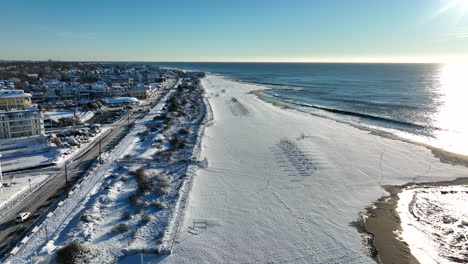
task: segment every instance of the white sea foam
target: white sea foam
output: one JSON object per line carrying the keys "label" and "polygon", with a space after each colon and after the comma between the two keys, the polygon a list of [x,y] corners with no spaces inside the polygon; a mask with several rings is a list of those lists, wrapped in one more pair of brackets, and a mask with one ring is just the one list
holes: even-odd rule
{"label": "white sea foam", "polygon": [[464,263],[468,262],[468,209],[468,186],[449,186],[445,187],[415,188],[408,189],[399,194],[398,211],[401,219],[401,223],[403,231],[402,236],[409,246],[413,255],[422,263]]}

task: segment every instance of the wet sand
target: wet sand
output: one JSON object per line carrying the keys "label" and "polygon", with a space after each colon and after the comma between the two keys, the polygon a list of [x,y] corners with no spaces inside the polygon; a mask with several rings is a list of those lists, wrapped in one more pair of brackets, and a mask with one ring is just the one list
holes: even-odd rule
{"label": "wet sand", "polygon": [[411,183],[401,186],[384,186],[389,195],[382,197],[371,206],[367,208],[367,212],[358,221],[353,224],[362,235],[369,249],[369,254],[377,262],[387,264],[393,263],[410,264],[417,264],[419,263],[411,253],[409,247],[404,241],[400,241],[395,231],[402,232],[400,218],[396,210],[398,202],[398,194],[404,189],[410,186],[427,187],[449,186],[458,185],[468,185],[468,178],[461,178],[452,181],[448,181],[432,183]]}

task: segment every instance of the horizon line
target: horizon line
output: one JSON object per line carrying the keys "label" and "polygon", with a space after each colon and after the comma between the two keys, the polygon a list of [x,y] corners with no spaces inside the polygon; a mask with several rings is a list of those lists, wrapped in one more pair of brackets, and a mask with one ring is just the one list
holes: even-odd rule
{"label": "horizon line", "polygon": [[[78,63],[145,63],[277,63],[306,64],[310,63],[325,64],[332,64],[336,63],[345,64],[443,64],[452,63],[456,61],[384,61],[386,60],[379,61],[369,60],[371,61],[362,60],[364,61],[344,60],[333,60],[325,61],[327,60],[307,61],[268,61],[270,60],[262,61],[227,61],[208,61],[199,60],[201,61],[190,60],[186,61],[180,60],[168,61],[160,60],[162,61],[152,60],[58,60],[50,59],[51,62]],[[45,60],[37,60],[15,59],[0,59],[0,63],[11,62],[49,62],[49,59]]]}

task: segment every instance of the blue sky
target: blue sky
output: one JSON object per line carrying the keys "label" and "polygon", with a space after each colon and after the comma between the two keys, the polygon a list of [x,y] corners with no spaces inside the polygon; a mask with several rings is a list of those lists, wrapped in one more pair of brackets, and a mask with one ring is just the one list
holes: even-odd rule
{"label": "blue sky", "polygon": [[50,1],[0,0],[1,7],[0,20],[0,59],[108,60],[125,61],[403,61],[443,61],[468,57],[468,0],[248,0],[184,0],[169,0],[137,1],[110,0]]}

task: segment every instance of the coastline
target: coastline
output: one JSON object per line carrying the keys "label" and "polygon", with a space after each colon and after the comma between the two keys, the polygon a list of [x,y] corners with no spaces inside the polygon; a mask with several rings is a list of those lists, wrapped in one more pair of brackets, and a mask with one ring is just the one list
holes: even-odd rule
{"label": "coastline", "polygon": [[[165,259],[163,263],[177,263],[197,260],[204,263],[211,261],[244,262],[254,261],[266,262],[288,261],[295,259],[300,263],[320,262],[325,264],[332,257],[367,263],[362,252],[362,237],[351,224],[364,208],[387,193],[381,186],[386,185],[401,185],[416,180],[433,181],[452,180],[466,174],[466,168],[442,163],[425,147],[372,134],[349,124],[299,111],[288,111],[281,105],[277,107],[253,95],[262,86],[237,82],[218,76],[207,75],[203,82],[214,117],[202,140],[201,157],[207,157],[209,168],[197,170],[182,230],[191,230],[194,220],[206,222],[207,230],[194,234],[183,231],[171,259]],[[283,170],[285,159],[279,154],[282,139],[297,145],[312,162],[315,168],[305,177],[295,172],[294,166],[288,165],[287,173]],[[437,168],[426,174],[428,164],[436,164]],[[267,253],[272,251],[279,252],[274,261]],[[274,237],[283,237],[282,241],[275,241]],[[330,237],[339,238],[332,243]]]}
{"label": "coastline", "polygon": [[[401,185],[392,185],[382,186],[388,194],[383,196],[366,208],[366,212],[361,214],[358,220],[351,222],[350,225],[354,226],[362,236],[364,245],[369,248],[367,254],[371,257],[378,263],[397,263],[418,264],[420,263],[412,253],[409,246],[400,236],[402,229],[399,213],[397,211],[399,198],[399,194],[408,187],[434,187],[447,186],[468,185],[468,176],[464,178],[459,178],[449,181],[415,183],[414,181]],[[384,133],[351,123],[334,119],[331,120],[352,126],[358,129],[369,132],[370,134],[385,138],[404,142],[424,147],[430,150],[432,153],[440,162],[452,165],[460,165],[468,168],[468,156],[452,152],[421,142],[414,141],[392,134]],[[271,100],[263,98],[265,89],[261,89],[249,92],[255,95],[258,99],[284,109],[302,112],[323,118],[328,119],[327,117],[317,114],[303,111],[289,106],[280,101]]]}
{"label": "coastline", "polygon": [[[349,125],[361,130],[366,131],[373,135],[394,140],[396,140],[416,145],[428,148],[433,153],[434,157],[438,158],[441,162],[453,165],[458,165],[463,166],[468,168],[468,156],[461,154],[448,151],[429,144],[412,140],[402,137],[384,132],[380,132],[376,130],[371,129],[367,127],[357,125],[350,122],[334,119],[329,118],[325,116],[310,112],[306,112],[289,106],[285,104],[280,101],[276,101],[267,99],[261,97],[266,95],[262,92],[270,88],[265,89],[260,89],[249,92],[250,94],[254,94],[258,99],[271,104],[277,107],[281,107],[281,108],[300,112],[312,115],[318,117],[335,121],[344,124]],[[246,82],[239,82],[242,83],[248,83]]]}

